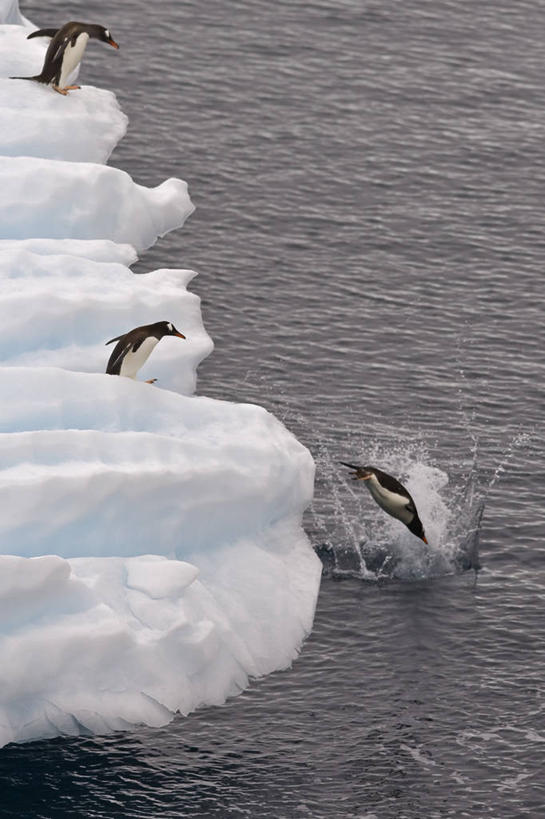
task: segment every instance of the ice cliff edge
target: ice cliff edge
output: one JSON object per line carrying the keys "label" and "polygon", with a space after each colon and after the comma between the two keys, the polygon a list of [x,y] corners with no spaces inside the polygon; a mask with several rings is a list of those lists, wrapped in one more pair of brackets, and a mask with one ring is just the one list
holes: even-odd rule
{"label": "ice cliff edge", "polygon": [[[87,86],[65,98],[43,86],[9,80],[9,75],[37,73],[47,43],[25,39],[30,29],[14,0],[0,0],[0,184],[0,698],[0,744],[52,736],[107,732],[139,724],[160,725],[199,706],[217,704],[244,688],[250,678],[289,666],[311,629],[321,569],[301,526],[301,514],[312,498],[314,466],[310,453],[271,415],[258,406],[228,403],[194,396],[197,364],[213,349],[202,323],[199,299],[185,288],[195,273],[169,268],[134,277],[128,265],[161,234],[181,226],[193,209],[184,182],[172,179],[151,190],[135,184],[126,173],[103,164],[126,130],[126,120],[112,93]],[[104,374],[107,339],[133,326],[163,319],[174,321],[188,340],[163,339],[140,377],[158,376],[160,387]]]}

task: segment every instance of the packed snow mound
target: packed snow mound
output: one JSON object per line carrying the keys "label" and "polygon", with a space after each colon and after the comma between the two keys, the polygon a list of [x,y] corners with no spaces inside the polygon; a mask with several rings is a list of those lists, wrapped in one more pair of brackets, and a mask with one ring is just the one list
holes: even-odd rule
{"label": "packed snow mound", "polygon": [[138,326],[164,320],[173,322],[186,336],[185,341],[170,337],[164,338],[141,371],[140,378],[158,378],[159,385],[186,394],[194,393],[197,364],[212,351],[212,342],[202,326],[199,297],[187,291],[186,286],[195,274],[192,270],[164,269],[136,276],[124,264],[96,261],[72,255],[41,255],[26,249],[3,248],[0,241],[0,365],[52,366],[87,372],[104,372],[113,346],[105,346],[107,341]]}
{"label": "packed snow mound", "polygon": [[86,86],[63,97],[47,86],[23,80],[12,80],[11,76],[30,76],[40,72],[48,42],[47,38],[25,39],[32,28],[1,24],[20,19],[15,2],[0,7],[0,162],[0,183],[3,193],[0,199],[0,239],[52,238],[65,239],[102,239],[131,244],[139,251],[148,247],[167,232],[182,225],[193,210],[185,181],[171,178],[151,190],[135,184],[125,172],[103,165],[126,130],[127,118],[120,110],[112,92]]}
{"label": "packed snow mound", "polygon": [[117,376],[72,373],[58,369],[21,367],[0,369],[0,507],[11,511],[0,519],[0,552],[31,556],[53,553],[66,557],[146,554],[150,552],[184,558],[195,550],[203,552],[241,537],[261,533],[282,517],[294,517],[311,501],[314,469],[309,452],[269,413],[256,405],[228,403],[200,397],[187,397]]}
{"label": "packed snow mound", "polygon": [[299,645],[310,630],[321,566],[309,547],[298,520],[279,522],[263,532],[227,544],[218,542],[212,554],[196,558],[200,565],[153,555],[127,558],[80,558],[68,561],[54,555],[27,559],[15,556],[0,556],[0,607],[2,622],[0,681],[0,745],[37,738],[109,732],[143,723],[154,727],[168,723],[176,711],[186,714],[202,705],[220,704],[246,687],[250,678],[289,666]]}
{"label": "packed snow mound", "polygon": [[54,255],[79,257],[99,262],[113,262],[128,266],[137,261],[138,257],[133,245],[116,243],[109,240],[89,240],[33,238],[34,239],[18,240],[0,239],[0,254],[10,254],[16,264],[18,254],[23,251],[34,254],[46,256]]}
{"label": "packed snow mound", "polygon": [[[40,73],[50,40],[46,38],[26,39],[32,28],[0,25],[0,156],[28,156],[86,162],[105,162],[126,131],[128,119],[121,111],[114,94],[106,90],[85,86],[64,98],[49,87],[29,81],[9,79],[13,76],[33,76]],[[112,53],[114,59],[118,56]]]}
{"label": "packed snow mound", "polygon": [[20,12],[18,5],[18,0],[0,0],[0,23],[11,24],[19,26],[25,25],[32,26],[29,22]]}
{"label": "packed snow mound", "polygon": [[249,679],[289,665],[311,627],[321,567],[300,526],[301,511],[311,500],[314,468],[310,453],[271,415],[260,407],[178,395],[120,377],[24,367],[0,371],[0,505],[11,511],[0,522],[0,609],[4,612],[0,672],[0,743],[57,735],[109,731],[135,724],[164,725],[176,710],[186,713],[203,704],[218,704],[245,687]]}
{"label": "packed snow mound", "polygon": [[[309,453],[275,418],[260,407],[194,397],[196,365],[213,349],[202,323],[199,299],[187,290],[193,271],[162,269],[136,276],[129,269],[137,254],[170,229],[181,226],[193,209],[184,181],[173,178],[150,190],[134,183],[126,173],[102,164],[125,131],[126,120],[110,93],[88,87],[64,97],[41,85],[1,78],[38,73],[48,41],[26,41],[29,28],[14,0],[0,0],[0,25],[0,44],[0,288],[0,502],[5,514],[0,517],[0,744],[62,734],[101,733],[137,724],[160,725],[199,706],[221,703],[248,685],[248,679],[290,665],[311,627],[322,568],[301,527],[302,512],[312,498],[314,463]],[[139,325],[171,320],[187,337],[162,339],[135,380],[104,374],[111,348],[105,342]],[[159,385],[144,383],[155,376]]]}
{"label": "packed snow mound", "polygon": [[175,228],[182,226],[193,209],[184,180],[170,178],[152,190],[134,183],[127,173],[111,167],[92,163],[68,162],[27,157],[0,157],[0,187],[3,192],[0,202],[0,239],[52,238],[109,239],[114,242],[132,244],[138,252],[152,245],[158,237]]}

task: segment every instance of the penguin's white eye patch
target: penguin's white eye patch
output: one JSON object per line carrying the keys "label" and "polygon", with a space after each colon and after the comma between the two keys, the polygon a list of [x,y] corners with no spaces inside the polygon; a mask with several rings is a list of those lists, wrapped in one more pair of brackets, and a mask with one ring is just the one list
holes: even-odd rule
{"label": "penguin's white eye patch", "polygon": [[111,39],[111,37],[110,33],[108,29],[106,29],[105,32],[105,36],[109,39]]}
{"label": "penguin's white eye patch", "polygon": [[173,329],[173,325],[170,323],[168,323],[168,327],[169,331],[172,331]]}

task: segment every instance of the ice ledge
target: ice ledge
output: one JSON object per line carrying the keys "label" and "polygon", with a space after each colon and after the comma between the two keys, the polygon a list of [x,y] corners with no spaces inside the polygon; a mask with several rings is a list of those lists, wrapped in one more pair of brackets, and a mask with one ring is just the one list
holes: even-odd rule
{"label": "ice ledge", "polygon": [[[140,379],[157,378],[159,386],[189,395],[195,391],[197,365],[212,351],[213,345],[202,324],[199,297],[186,289],[195,274],[192,270],[164,269],[136,276],[123,264],[101,261],[102,253],[123,259],[135,255],[132,247],[103,243],[65,241],[53,246],[57,253],[44,253],[50,246],[33,242],[0,242],[0,366],[54,366],[70,370],[103,373],[112,348],[104,345],[106,341],[136,326],[166,319],[173,322],[186,336],[185,341],[165,337],[141,372]],[[89,246],[80,251],[96,257],[98,261],[75,254],[82,246]]]}
{"label": "ice ledge", "polygon": [[[63,735],[106,733],[139,724],[157,726],[167,724],[177,711],[185,715],[201,705],[220,704],[246,687],[250,679],[290,665],[297,655],[297,647],[311,630],[320,566],[297,522],[284,521],[263,531],[258,542],[242,539],[222,549],[198,571],[194,565],[151,555],[125,559],[77,559],[69,561],[53,556],[37,558],[0,557],[0,612],[3,616],[2,661],[0,668],[0,745]],[[256,584],[253,567],[261,566],[264,585]]]}
{"label": "ice ledge", "polygon": [[194,209],[187,191],[187,185],[183,180],[171,178],[152,190],[134,183],[128,174],[115,168],[98,164],[48,160],[32,157],[0,157],[0,186],[3,192],[0,202],[0,239],[56,238],[61,239],[106,239],[116,243],[129,244],[139,251],[151,246],[159,236],[182,225]]}
{"label": "ice ledge", "polygon": [[28,20],[21,14],[19,9],[18,0],[0,0],[0,23],[19,25],[30,25]]}
{"label": "ice ledge", "polygon": [[44,158],[86,162],[106,162],[116,145],[124,136],[129,122],[126,116],[121,110],[113,92],[84,85],[79,92],[63,97],[44,85],[22,80],[11,80],[10,76],[31,76],[40,72],[49,40],[41,38],[27,41],[28,27],[0,25],[0,156],[32,156]]}
{"label": "ice ledge", "polygon": [[[64,99],[46,87],[1,78],[39,71],[46,43],[26,40],[27,30],[17,25],[0,26],[0,106],[10,127],[0,125],[0,276],[2,319],[12,330],[0,336],[0,354],[6,366],[0,374],[0,504],[10,512],[0,522],[0,744],[62,734],[101,733],[140,723],[160,725],[203,704],[219,704],[248,685],[248,679],[290,665],[311,628],[322,568],[301,527],[301,516],[312,495],[314,465],[309,452],[264,408],[186,397],[145,384],[98,373],[69,372],[68,367],[103,369],[104,340],[137,324],[165,318],[179,322],[192,341],[183,349],[165,338],[149,363],[164,384],[183,390],[182,380],[209,346],[195,297],[183,292],[192,271],[164,270],[133,280],[126,266],[160,235],[182,224],[193,208],[184,182],[174,178],[149,191],[118,170],[101,165],[125,129],[127,122],[110,93],[88,87]],[[14,1],[0,0],[0,23],[26,23]],[[162,311],[169,305],[180,307],[183,315],[148,315],[151,308]],[[175,372],[185,348],[190,366]]]}
{"label": "ice ledge", "polygon": [[52,553],[68,556],[127,556],[151,552],[185,559],[189,553],[214,550],[217,545],[258,533],[283,517],[298,515],[312,500],[314,463],[307,449],[270,413],[252,404],[235,404],[202,397],[186,397],[142,383],[111,376],[67,372],[62,369],[17,367],[0,370],[0,508],[10,509],[10,514],[0,517],[0,552],[30,556]]}

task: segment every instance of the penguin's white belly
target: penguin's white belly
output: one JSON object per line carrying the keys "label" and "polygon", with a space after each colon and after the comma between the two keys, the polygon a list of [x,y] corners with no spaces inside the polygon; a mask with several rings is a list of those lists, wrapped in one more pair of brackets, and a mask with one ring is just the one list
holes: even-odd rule
{"label": "penguin's white belly", "polygon": [[406,524],[410,523],[413,518],[413,513],[406,508],[409,501],[406,497],[390,491],[386,489],[377,482],[371,483],[371,480],[366,483],[370,492],[377,503],[382,509],[392,516]]}
{"label": "penguin's white belly", "polygon": [[68,44],[64,52],[59,83],[59,87],[63,88],[67,83],[69,76],[79,64],[83,56],[89,37],[87,33],[83,32],[78,35],[73,46]]}
{"label": "penguin's white belly", "polygon": [[136,374],[146,361],[158,342],[157,338],[150,336],[143,341],[136,352],[129,351],[124,357],[120,369],[120,375],[132,378],[135,378]]}

